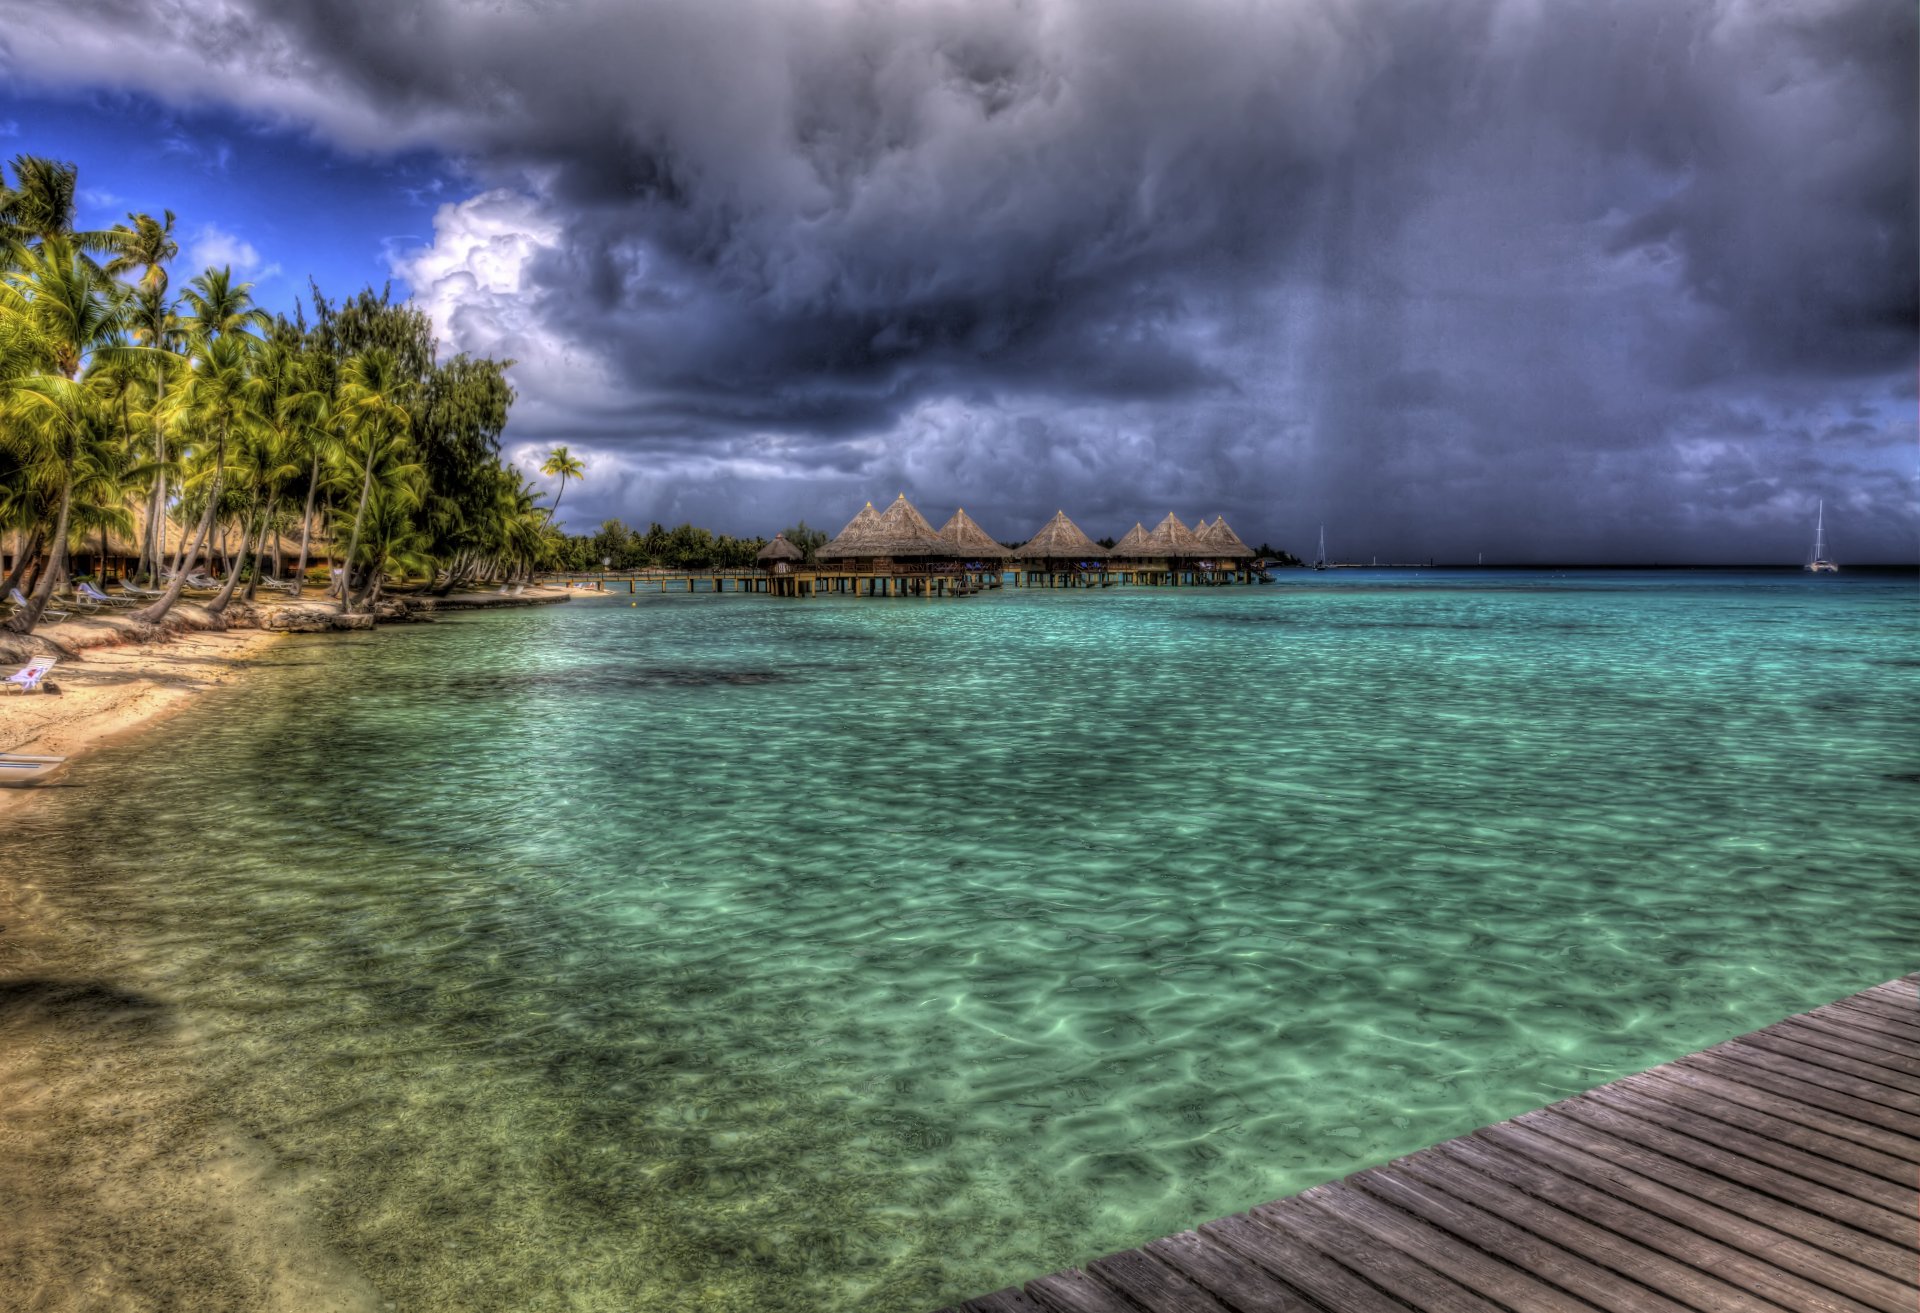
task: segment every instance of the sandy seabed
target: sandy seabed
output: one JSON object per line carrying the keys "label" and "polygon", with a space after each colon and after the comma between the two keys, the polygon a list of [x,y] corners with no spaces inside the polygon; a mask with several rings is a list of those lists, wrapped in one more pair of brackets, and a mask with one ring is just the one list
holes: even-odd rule
{"label": "sandy seabed", "polygon": [[[296,1191],[245,1136],[196,1112],[190,1080],[150,1079],[156,1064],[190,1077],[196,1038],[174,1010],[114,977],[114,945],[49,913],[30,878],[0,871],[0,1202],[0,1308],[19,1311],[229,1309],[345,1311],[382,1308],[378,1297],[347,1263],[310,1236]],[[57,625],[51,636],[74,651],[53,670],[53,694],[0,693],[0,750],[79,757],[121,736],[150,727],[201,692],[240,678],[259,655],[283,636],[256,630],[185,632],[163,642],[123,644],[106,624]],[[0,791],[0,829],[15,823],[62,783]],[[139,807],[142,800],[103,793],[103,805]]]}

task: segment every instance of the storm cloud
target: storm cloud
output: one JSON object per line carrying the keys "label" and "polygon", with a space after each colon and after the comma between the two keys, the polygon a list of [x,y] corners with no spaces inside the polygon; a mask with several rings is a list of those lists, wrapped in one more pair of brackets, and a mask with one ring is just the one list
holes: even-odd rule
{"label": "storm cloud", "polygon": [[453,348],[514,356],[522,399],[509,438],[526,454],[559,440],[587,453],[590,477],[567,497],[569,517],[692,518],[739,532],[770,532],[802,514],[833,528],[863,500],[906,491],[936,516],[961,503],[1002,536],[1023,536],[1060,505],[1096,535],[1165,513],[1227,513],[1244,535],[1304,550],[1323,521],[1338,552],[1406,559],[1791,559],[1803,550],[1814,498],[1825,496],[1837,553],[1909,561],[1915,554],[1916,153],[1915,9],[1900,0],[1552,5],[1530,0],[1203,2],[472,4],[80,2],[55,32],[0,0],[8,77],[47,86],[110,85],[225,104],[356,152],[439,151],[473,186],[436,215],[434,241],[395,260]]}

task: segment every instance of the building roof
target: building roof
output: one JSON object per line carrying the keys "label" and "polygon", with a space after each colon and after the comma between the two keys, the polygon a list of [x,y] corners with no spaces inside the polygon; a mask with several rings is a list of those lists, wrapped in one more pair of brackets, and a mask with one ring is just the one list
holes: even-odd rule
{"label": "building roof", "polygon": [[1252,558],[1255,554],[1227,523],[1222,514],[1210,525],[1204,525],[1196,536],[1208,549],[1213,556],[1223,558]]}
{"label": "building roof", "polygon": [[1013,552],[1018,559],[1047,559],[1060,560],[1103,559],[1107,552],[1090,539],[1060,510],[1024,545]]}
{"label": "building roof", "polygon": [[901,494],[885,513],[876,512],[869,501],[835,538],[816,552],[817,559],[828,560],[867,557],[937,557],[954,555],[953,545],[939,535],[918,511]]}
{"label": "building roof", "polygon": [[1169,513],[1147,536],[1146,541],[1150,556],[1161,558],[1190,558],[1207,554],[1205,547],[1195,536],[1173,513]]}
{"label": "building roof", "polygon": [[760,562],[799,561],[804,559],[804,553],[789,540],[785,539],[783,532],[778,534],[757,553],[756,560]]}
{"label": "building roof", "polygon": [[960,550],[956,554],[970,559],[977,558],[1007,559],[1014,553],[991,536],[961,508],[939,529],[939,536]]}
{"label": "building roof", "polygon": [[1108,552],[1108,557],[1127,559],[1141,559],[1153,556],[1146,532],[1141,524],[1137,522]]}

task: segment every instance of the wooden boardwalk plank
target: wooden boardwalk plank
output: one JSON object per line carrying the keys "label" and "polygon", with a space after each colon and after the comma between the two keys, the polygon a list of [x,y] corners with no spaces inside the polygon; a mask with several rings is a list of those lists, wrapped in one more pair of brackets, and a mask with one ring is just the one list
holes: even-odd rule
{"label": "wooden boardwalk plank", "polygon": [[1789,1019],[1770,1028],[1770,1033],[1793,1038],[1802,1043],[1816,1046],[1894,1071],[1920,1076],[1920,1046],[1908,1051],[1875,1042],[1873,1033],[1847,1029],[1833,1025],[1822,1019],[1806,1016]]}
{"label": "wooden boardwalk plank", "polygon": [[1535,1313],[1782,1313],[1916,1313],[1920,1308],[1920,974],[1828,1004],[1558,1103],[1281,1200],[957,1306],[946,1313]]}
{"label": "wooden boardwalk plank", "polygon": [[[1614,1313],[1679,1313],[1685,1307],[1544,1237],[1513,1225],[1494,1213],[1477,1207],[1409,1174],[1385,1166],[1346,1179],[1356,1191],[1390,1202],[1409,1214],[1469,1243],[1479,1251],[1494,1256],[1580,1297],[1590,1305]],[[1500,1293],[1488,1284],[1489,1293]]]}
{"label": "wooden boardwalk plank", "polygon": [[[1825,1196],[1803,1193],[1802,1180],[1827,1188],[1845,1200],[1848,1213],[1839,1219],[1902,1243],[1915,1242],[1917,1229],[1912,1218],[1915,1190],[1797,1146],[1776,1133],[1772,1138],[1686,1110],[1616,1083],[1557,1107],[1570,1115],[1589,1118],[1598,1108],[1619,1119],[1600,1122],[1627,1138],[1689,1161],[1693,1142],[1708,1144],[1792,1175],[1772,1185],[1770,1193],[1812,1202]],[[1856,1202],[1878,1207],[1878,1214],[1857,1214],[1850,1210]],[[1798,1128],[1768,1118],[1790,1133]]]}
{"label": "wooden boardwalk plank", "polygon": [[1393,1245],[1382,1245],[1366,1231],[1324,1211],[1306,1205],[1296,1197],[1251,1211],[1253,1220],[1293,1240],[1304,1242],[1345,1268],[1405,1301],[1412,1308],[1442,1313],[1500,1313],[1495,1305]]}
{"label": "wooden boardwalk plank", "polygon": [[[1089,1264],[1088,1269],[1108,1285],[1124,1294],[1147,1313],[1228,1313],[1227,1307],[1185,1276],[1141,1251],[1122,1251]],[[1304,1309],[1306,1305],[1296,1302],[1288,1304],[1276,1300],[1269,1306],[1277,1310]]]}
{"label": "wooden boardwalk plank", "polygon": [[[1337,1184],[1316,1187],[1286,1201],[1287,1206],[1311,1204],[1365,1235],[1362,1244],[1400,1252],[1472,1290],[1483,1292],[1508,1307],[1523,1307],[1543,1313],[1588,1313],[1592,1306],[1530,1275],[1523,1268],[1504,1262],[1356,1189]],[[1253,1215],[1264,1221],[1278,1220],[1279,1204],[1253,1209]],[[1292,1208],[1287,1215],[1296,1216],[1305,1209]]]}
{"label": "wooden boardwalk plank", "polygon": [[[1863,1300],[1903,1293],[1868,1279],[1867,1270],[1898,1277],[1914,1266],[1911,1252],[1746,1186],[1613,1136],[1555,1108],[1536,1113],[1489,1130],[1539,1136],[1526,1150],[1531,1155],[1550,1155],[1555,1166],[1577,1171],[1581,1178],[1675,1220]],[[1731,1164],[1735,1155],[1713,1155],[1715,1169]],[[1912,1300],[1904,1300],[1899,1313],[1908,1313]]]}
{"label": "wooden boardwalk plank", "polygon": [[[1920,1165],[1920,1141],[1801,1100],[1707,1071],[1671,1063],[1633,1078],[1662,1086],[1675,1085],[1721,1102],[1730,1115],[1742,1107],[1771,1115],[1833,1138],[1869,1149],[1879,1157],[1901,1165],[1890,1179],[1905,1181],[1910,1165]],[[1856,1165],[1866,1165],[1864,1160],[1846,1159]]]}

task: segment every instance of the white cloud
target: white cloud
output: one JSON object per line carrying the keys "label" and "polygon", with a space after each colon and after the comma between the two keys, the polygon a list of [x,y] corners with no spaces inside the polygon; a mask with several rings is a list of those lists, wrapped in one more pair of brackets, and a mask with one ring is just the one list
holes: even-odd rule
{"label": "white cloud", "polygon": [[20,130],[17,120],[0,120],[0,138],[18,137]]}
{"label": "white cloud", "polygon": [[391,266],[430,317],[444,352],[514,359],[513,380],[522,397],[514,412],[516,423],[564,432],[580,413],[614,404],[617,388],[605,363],[593,351],[561,335],[550,325],[553,309],[530,273],[536,262],[553,253],[561,237],[561,224],[538,199],[522,193],[498,189],[438,207],[432,244],[395,253]]}
{"label": "white cloud", "polygon": [[261,271],[261,255],[251,243],[212,224],[205,224],[200,227],[186,250],[186,265],[196,271],[208,268],[229,267],[237,274],[247,274],[258,271],[265,273],[278,271],[278,264]]}

